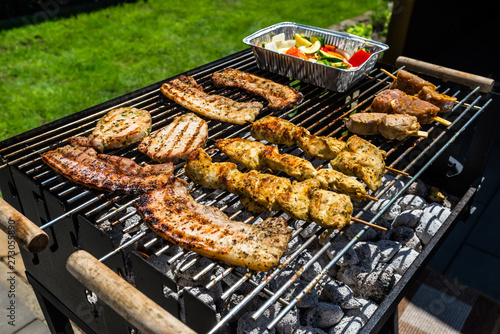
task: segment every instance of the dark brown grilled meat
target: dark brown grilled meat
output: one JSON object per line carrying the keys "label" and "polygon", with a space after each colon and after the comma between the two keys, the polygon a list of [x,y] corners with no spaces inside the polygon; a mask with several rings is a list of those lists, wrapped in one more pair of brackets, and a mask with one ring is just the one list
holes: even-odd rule
{"label": "dark brown grilled meat", "polygon": [[399,140],[403,140],[411,136],[415,136],[419,134],[420,125],[417,118],[414,116],[403,114],[368,113],[357,113],[350,115],[346,124],[347,128],[352,132],[361,135],[371,135],[380,134],[384,137],[390,140],[396,139]]}
{"label": "dark brown grilled meat", "polygon": [[292,107],[303,101],[303,95],[293,87],[283,85],[267,79],[248,73],[231,68],[212,74],[212,80],[217,87],[227,87],[240,88],[246,90],[251,93],[258,95],[266,99],[269,103],[269,107],[276,109],[283,109]]}
{"label": "dark brown grilled meat", "polygon": [[398,70],[397,77],[393,83],[391,84],[390,89],[398,89],[404,92],[409,95],[414,95],[418,93],[423,87],[428,86],[435,90],[437,86],[405,70]]}
{"label": "dark brown grilled meat", "polygon": [[163,238],[183,248],[190,250],[207,257],[250,269],[260,271],[267,271],[279,264],[279,260],[287,249],[288,242],[291,237],[291,231],[287,227],[286,222],[280,218],[269,218],[259,224],[251,225],[231,220],[221,211],[213,207],[201,205],[194,200],[187,192],[186,181],[173,177],[165,187],[142,195],[137,204],[137,208],[147,225],[156,233]]}
{"label": "dark brown grilled meat", "polygon": [[379,93],[374,99],[371,104],[369,108],[371,112],[378,113],[391,113],[392,109],[391,102],[396,99],[397,99],[406,95],[407,94],[398,89],[386,89]]}
{"label": "dark brown grilled meat", "polygon": [[163,84],[160,90],[165,96],[187,109],[205,117],[216,120],[237,124],[243,124],[254,121],[259,112],[263,108],[263,104],[259,102],[238,102],[226,97],[217,95],[210,95],[204,92],[202,87],[198,85],[193,77],[180,75],[179,78]]}
{"label": "dark brown grilled meat", "polygon": [[421,99],[430,103],[434,105],[440,109],[439,112],[444,113],[451,111],[457,99],[457,98],[449,96],[445,94],[436,92],[432,87],[428,86],[424,86],[418,93],[416,96]]}
{"label": "dark brown grilled meat", "polygon": [[253,123],[251,130],[251,133],[254,138],[258,140],[264,140],[276,144],[283,144],[287,146],[295,145],[296,141],[296,136],[297,132],[300,128],[292,123],[281,118],[272,116],[267,116]]}
{"label": "dark brown grilled meat", "polygon": [[42,160],[50,167],[76,183],[100,190],[115,191],[131,194],[135,194],[147,192],[164,186],[168,181],[174,170],[173,163],[154,165],[141,166],[130,159],[122,157],[102,154],[98,154],[94,149],[86,147],[75,147],[68,145],[42,154]]}
{"label": "dark brown grilled meat", "polygon": [[405,114],[415,116],[420,124],[428,124],[432,122],[434,117],[436,117],[440,109],[432,104],[416,97],[411,95],[407,95],[391,102],[392,109],[392,113],[397,114]]}
{"label": "dark brown grilled meat", "polygon": [[192,113],[188,113],[175,117],[171,123],[160,129],[153,132],[142,140],[138,147],[139,151],[145,154],[153,160],[160,162],[166,162],[170,161],[175,162],[186,159],[192,151],[199,147],[204,146],[208,137],[208,125],[204,120]]}

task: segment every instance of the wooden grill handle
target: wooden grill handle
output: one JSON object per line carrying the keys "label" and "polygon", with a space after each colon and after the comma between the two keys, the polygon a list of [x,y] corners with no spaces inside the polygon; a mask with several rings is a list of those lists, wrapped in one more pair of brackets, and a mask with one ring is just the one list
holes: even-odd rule
{"label": "wooden grill handle", "polygon": [[69,257],[66,264],[67,270],[80,282],[86,287],[93,292],[103,301],[142,333],[174,333],[179,334],[196,333],[179,320],[150,299],[86,251],[78,250]]}
{"label": "wooden grill handle", "polygon": [[0,197],[0,229],[4,231],[8,236],[9,239],[12,235],[15,241],[23,248],[32,253],[37,253],[45,249],[49,240],[48,235],[36,225]]}
{"label": "wooden grill handle", "polygon": [[488,78],[452,69],[445,67],[414,59],[407,57],[401,56],[397,58],[395,65],[398,69],[403,66],[409,71],[414,71],[439,78],[444,81],[449,81],[468,86],[473,89],[479,86],[479,91],[483,93],[488,93],[492,91],[494,83],[493,79]]}

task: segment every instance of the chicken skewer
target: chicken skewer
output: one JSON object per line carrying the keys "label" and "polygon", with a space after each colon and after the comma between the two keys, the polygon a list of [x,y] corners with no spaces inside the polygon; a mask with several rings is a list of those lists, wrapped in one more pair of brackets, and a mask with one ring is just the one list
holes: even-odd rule
{"label": "chicken skewer", "polygon": [[[296,144],[308,155],[315,158],[326,160],[331,160],[332,168],[345,174],[356,177],[364,182],[371,190],[375,190],[380,186],[385,168],[385,158],[386,152],[379,149],[370,143],[354,135],[345,142],[331,137],[317,136],[311,135],[308,130],[283,119],[271,116],[266,116],[252,124],[251,132],[252,136],[258,140],[265,140],[271,143],[278,144],[283,144],[289,146]],[[350,143],[354,143],[353,147],[358,147],[354,150],[349,147]]]}
{"label": "chicken skewer", "polygon": [[409,95],[413,95],[438,107],[440,113],[445,113],[451,111],[457,99],[457,98],[446,95],[446,94],[437,92],[435,85],[421,78],[416,75],[404,70],[399,70],[396,76],[384,69],[381,69],[382,72],[389,76],[394,80],[389,89],[398,89]]}
{"label": "chicken skewer", "polygon": [[339,192],[347,194],[356,199],[361,199],[366,198],[378,200],[370,196],[366,195],[366,190],[362,183],[335,170],[331,169],[320,169],[318,172],[308,160],[289,154],[281,154],[276,146],[268,146],[256,141],[240,138],[216,139],[216,144],[217,148],[228,156],[232,160],[251,170],[261,170],[267,168],[277,172],[283,172],[290,176],[294,177],[301,181],[314,178],[318,179],[324,189],[333,189]]}
{"label": "chicken skewer", "polygon": [[247,173],[240,172],[235,164],[230,162],[214,163],[209,155],[202,148],[198,148],[188,158],[185,166],[186,174],[193,182],[212,189],[223,189],[241,196],[241,201],[246,209],[258,212],[282,210],[293,218],[307,220],[329,229],[340,229],[350,221],[353,208],[349,196],[321,189],[321,183],[316,179],[309,179],[304,181],[291,183],[289,179],[259,172],[254,170]]}
{"label": "chicken skewer", "polygon": [[361,135],[375,135],[379,134],[390,140],[396,139],[401,141],[406,139],[411,136],[427,137],[429,135],[424,131],[420,131],[420,125],[417,118],[415,116],[402,114],[392,114],[369,112],[371,113],[359,113],[351,114],[346,122],[346,127],[352,132]]}

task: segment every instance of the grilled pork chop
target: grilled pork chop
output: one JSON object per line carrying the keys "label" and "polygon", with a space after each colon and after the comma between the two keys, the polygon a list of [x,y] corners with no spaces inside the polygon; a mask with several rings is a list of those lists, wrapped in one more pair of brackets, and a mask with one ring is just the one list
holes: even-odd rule
{"label": "grilled pork chop", "polygon": [[145,154],[153,160],[161,162],[185,160],[189,154],[197,148],[204,145],[208,137],[208,125],[204,120],[192,113],[188,113],[177,117],[167,126],[153,132],[142,140],[138,147],[139,151]]}
{"label": "grilled pork chop", "polygon": [[283,109],[292,107],[303,101],[303,94],[292,87],[283,85],[267,79],[248,73],[231,68],[227,68],[222,71],[212,74],[212,80],[216,87],[231,87],[244,89],[251,93],[258,95],[266,99],[269,103],[269,107],[276,109]]}
{"label": "grilled pork chop", "polygon": [[259,102],[238,102],[223,96],[215,95],[210,95],[204,92],[202,87],[198,85],[193,77],[181,75],[179,78],[163,84],[160,90],[164,95],[185,108],[205,117],[216,120],[237,124],[244,124],[248,122],[253,122],[260,111],[263,107],[263,104]]}
{"label": "grilled pork chop", "polygon": [[266,271],[278,265],[280,258],[287,249],[287,244],[291,236],[291,231],[287,228],[285,220],[278,218],[270,218],[259,224],[251,225],[231,220],[221,211],[216,208],[199,204],[188,194],[186,181],[173,177],[166,187],[142,195],[139,199],[137,206],[139,212],[148,226],[161,237],[181,247],[210,258],[258,271]]}
{"label": "grilled pork chop", "polygon": [[112,155],[98,154],[93,148],[85,147],[76,147],[68,145],[43,153],[42,160],[50,167],[76,183],[100,190],[117,191],[132,194],[136,194],[150,191],[163,186],[167,183],[174,170],[173,163],[141,166],[130,159]]}
{"label": "grilled pork chop", "polygon": [[68,138],[69,142],[74,146],[87,146],[92,147],[101,152],[108,149],[112,149],[124,147],[140,141],[151,132],[152,118],[148,111],[131,107],[124,107],[116,109],[110,111],[98,121],[95,128],[89,137],[74,137]]}

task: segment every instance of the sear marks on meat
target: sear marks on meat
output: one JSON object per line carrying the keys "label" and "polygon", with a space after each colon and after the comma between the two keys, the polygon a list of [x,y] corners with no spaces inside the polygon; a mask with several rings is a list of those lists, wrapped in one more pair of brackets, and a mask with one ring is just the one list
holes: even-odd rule
{"label": "sear marks on meat", "polygon": [[204,146],[208,137],[208,125],[204,120],[192,113],[188,113],[174,118],[170,124],[160,129],[153,132],[142,140],[138,147],[139,151],[145,154],[153,160],[160,162],[166,162],[170,161],[175,162],[186,159],[192,151],[199,147]]}
{"label": "sear marks on meat", "polygon": [[392,89],[398,89],[404,92],[409,95],[414,95],[418,93],[423,87],[427,86],[435,90],[437,86],[421,78],[416,75],[402,69],[397,72],[397,77],[394,81],[389,88]]}
{"label": "sear marks on meat", "polygon": [[406,95],[406,93],[398,89],[386,89],[379,93],[374,99],[371,104],[369,108],[371,112],[378,113],[392,113],[392,107],[391,102],[397,99]]}
{"label": "sear marks on meat", "polygon": [[280,218],[269,218],[259,224],[251,225],[229,219],[223,212],[216,208],[199,204],[187,193],[186,181],[173,177],[165,187],[142,195],[136,205],[146,224],[161,237],[185,249],[193,251],[209,258],[226,262],[230,264],[247,268],[251,270],[267,271],[278,265],[279,260],[287,249],[288,242],[291,237],[291,231],[287,227],[286,222]]}
{"label": "sear marks on meat", "polygon": [[243,124],[254,121],[259,112],[263,108],[263,104],[259,102],[238,102],[223,96],[215,95],[210,95],[204,92],[202,86],[198,85],[193,77],[181,75],[176,79],[162,85],[160,89],[163,94],[170,99],[187,109],[199,115],[215,120],[237,124]]}
{"label": "sear marks on meat", "polygon": [[424,86],[418,93],[416,96],[419,98],[432,104],[440,109],[439,112],[444,113],[451,111],[457,99],[456,97],[451,97],[445,94],[436,92],[432,87],[428,86]]}
{"label": "sear marks on meat", "polygon": [[295,145],[296,141],[296,136],[297,132],[300,128],[292,123],[281,118],[272,116],[267,116],[253,123],[251,129],[251,134],[255,139],[260,140],[264,140],[274,144],[282,144],[287,146],[291,146]]}
{"label": "sear marks on meat", "polygon": [[352,197],[359,200],[363,198],[366,194],[366,190],[364,186],[359,181],[352,177],[350,177],[334,169],[325,168],[317,171],[315,177],[321,184],[321,189],[332,189],[343,194],[347,194]]}
{"label": "sear marks on meat", "polygon": [[321,189],[319,189],[312,194],[309,207],[311,220],[320,226],[330,229],[340,229],[346,225],[351,219],[351,215],[353,211],[353,206],[349,196]]}
{"label": "sear marks on meat", "polygon": [[112,155],[98,154],[93,148],[83,147],[75,147],[68,145],[42,154],[42,160],[50,167],[72,181],[93,188],[102,190],[123,192],[129,194],[137,194],[147,192],[163,186],[167,183],[175,168],[172,163],[153,165],[140,166],[132,160],[127,158]]}
{"label": "sear marks on meat", "polygon": [[72,146],[87,146],[92,147],[101,152],[108,149],[114,149],[124,147],[139,142],[150,133],[152,124],[152,117],[148,111],[131,107],[125,107],[116,109],[110,111],[98,121],[95,128],[89,137],[75,137],[67,138]]}
{"label": "sear marks on meat", "polygon": [[396,139],[399,140],[403,140],[411,136],[417,135],[420,129],[420,125],[417,118],[414,116],[403,114],[368,113],[357,113],[349,116],[346,126],[350,131],[359,135],[373,135],[380,134],[390,140]]}
{"label": "sear marks on meat", "polygon": [[290,176],[297,178],[299,180],[304,180],[309,179],[314,177],[316,173],[316,170],[312,164],[312,163],[305,159],[300,158],[293,155],[284,153],[284,154],[279,153],[278,147],[274,146],[267,146],[263,153],[263,155],[268,166],[272,170],[278,172],[283,172]]}
{"label": "sear marks on meat", "polygon": [[392,109],[392,113],[399,114],[406,114],[411,115],[417,117],[419,123],[424,124],[428,124],[432,122],[434,117],[436,117],[440,109],[432,104],[428,102],[422,100],[414,96],[407,95],[391,102]]}
{"label": "sear marks on meat", "polygon": [[277,199],[278,203],[285,213],[286,213],[293,218],[306,221],[310,221],[310,203],[312,194],[321,187],[321,183],[316,179],[310,179],[300,182],[294,182],[289,189],[289,190],[278,195]]}
{"label": "sear marks on meat", "polygon": [[375,191],[381,184],[383,175],[385,171],[385,160],[386,152],[377,148],[377,147],[355,135],[353,135],[346,141],[346,149],[339,154],[335,159],[331,160],[332,168],[345,174],[355,176],[363,181],[368,187],[370,189]]}
{"label": "sear marks on meat", "polygon": [[311,135],[308,130],[304,128],[300,128],[296,134],[296,142],[298,147],[302,149],[308,156],[324,160],[329,160],[335,158],[345,147],[345,142],[332,137],[320,136]]}
{"label": "sear marks on meat", "polygon": [[257,141],[250,140],[239,138],[231,138],[227,139],[216,139],[216,147],[222,152],[231,157],[231,160],[242,165],[248,169],[253,170],[260,170],[265,168],[268,166],[263,154],[267,146],[264,144]]}
{"label": "sear marks on meat", "polygon": [[293,87],[283,85],[256,75],[230,68],[227,68],[212,75],[212,80],[217,87],[227,87],[240,88],[264,98],[269,102],[268,107],[275,109],[283,109],[292,107],[303,101],[303,95]]}

